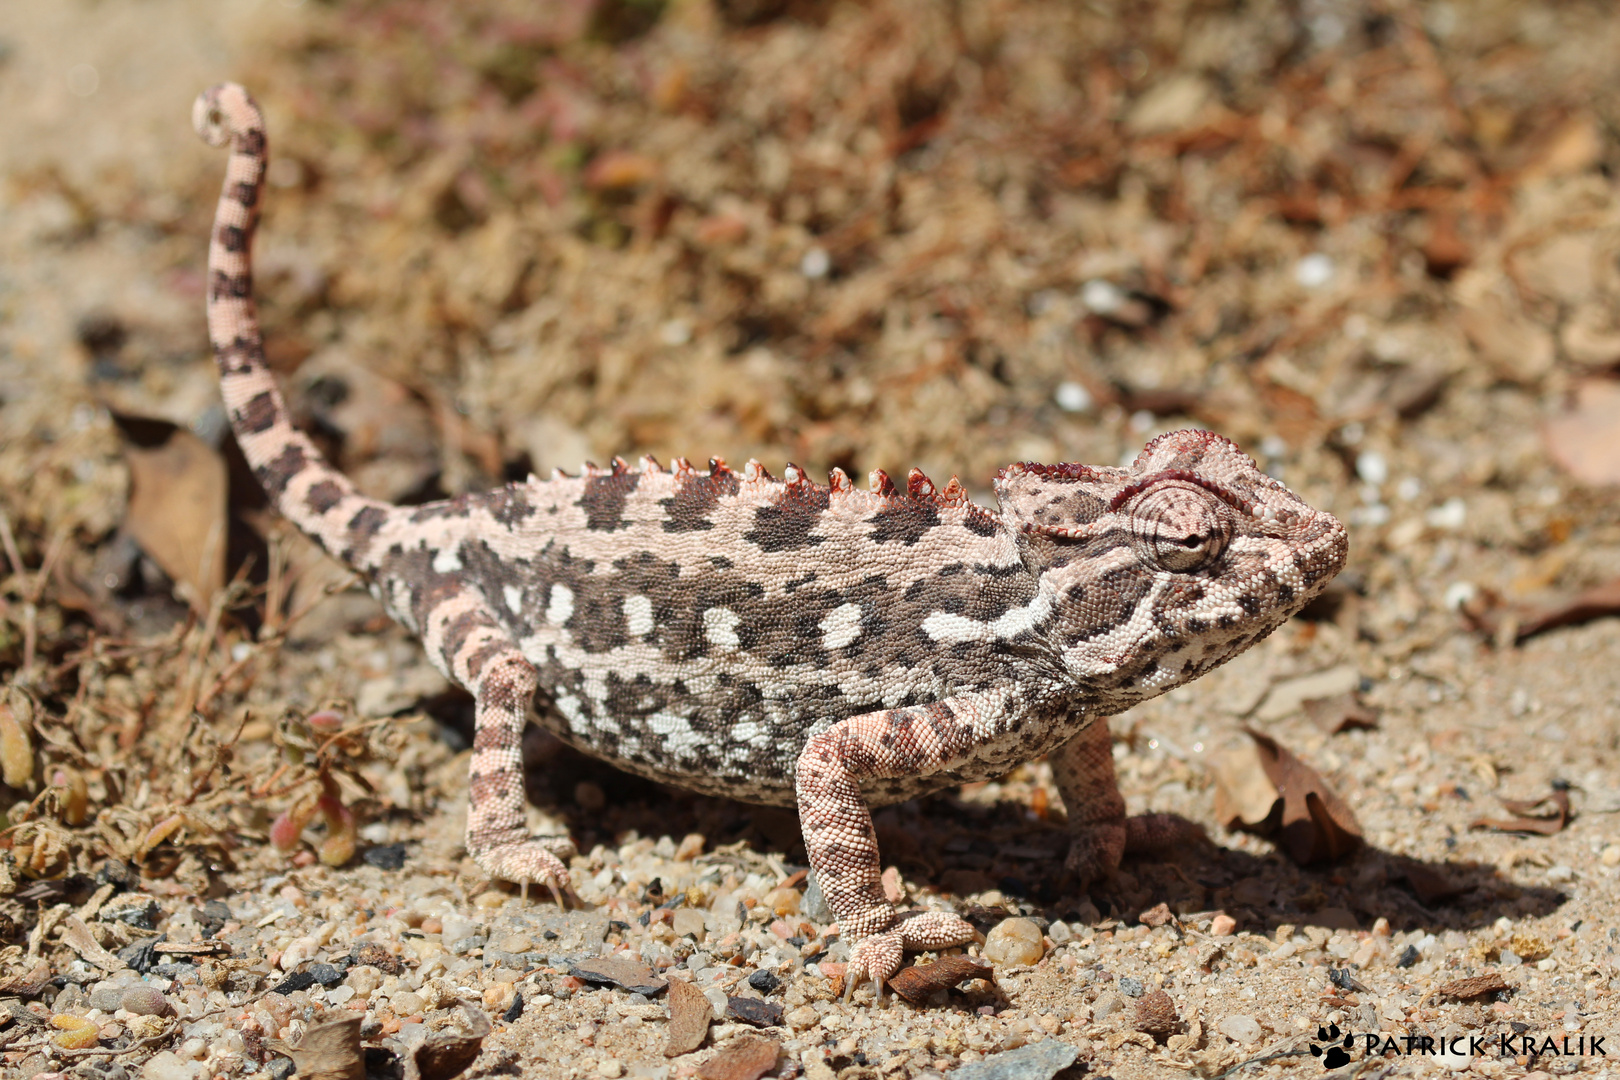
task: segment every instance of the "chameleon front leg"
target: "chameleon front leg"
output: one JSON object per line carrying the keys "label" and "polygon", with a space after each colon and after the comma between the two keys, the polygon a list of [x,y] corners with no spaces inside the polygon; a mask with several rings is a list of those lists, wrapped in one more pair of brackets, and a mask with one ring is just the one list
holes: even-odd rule
{"label": "chameleon front leg", "polygon": [[863,976],[871,976],[881,997],[883,984],[898,970],[905,950],[944,948],[974,939],[975,930],[957,915],[940,912],[898,913],[882,894],[880,856],[868,805],[858,786],[858,780],[928,775],[963,765],[973,748],[1001,735],[1012,705],[1010,693],[964,694],[936,703],[872,712],[844,719],[810,740],[799,757],[796,774],[797,803],[809,859],[826,900],[838,919],[840,933],[853,944],[846,980],[846,998]]}
{"label": "chameleon front leg", "polygon": [[1203,835],[1197,824],[1173,814],[1150,814],[1127,817],[1125,801],[1118,788],[1107,717],[1098,717],[1048,758],[1066,810],[1071,841],[1066,866],[1083,885],[1104,878],[1117,869],[1125,852],[1151,852],[1190,841]]}
{"label": "chameleon front leg", "polygon": [[546,885],[561,906],[569,885],[569,873],[563,860],[575,854],[574,844],[569,838],[533,836],[527,831],[521,748],[522,735],[537,689],[537,672],[473,594],[464,593],[441,602],[430,618],[424,641],[444,657],[453,677],[475,695],[475,730],[470,771],[466,847],[482,870],[498,879],[521,883],[525,896],[530,882]]}

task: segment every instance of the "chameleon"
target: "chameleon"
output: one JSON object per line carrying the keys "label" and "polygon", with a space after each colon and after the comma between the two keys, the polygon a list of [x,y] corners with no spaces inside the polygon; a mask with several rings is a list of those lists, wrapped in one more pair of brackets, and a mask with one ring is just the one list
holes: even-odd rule
{"label": "chameleon", "polygon": [[1319,594],[1348,557],[1346,528],[1265,473],[1229,439],[1190,429],[1155,437],[1128,466],[1012,463],[993,479],[997,510],[974,504],[956,476],[941,487],[913,468],[902,486],[875,470],[863,490],[835,467],[821,485],[791,462],[776,478],[759,463],[621,460],[416,506],[397,506],[363,495],[293,424],[266,359],[253,294],[251,253],[268,157],[262,112],[238,84],[207,89],[193,106],[198,134],[230,151],[207,256],[206,319],[230,427],[259,482],[281,514],[362,579],[393,618],[419,637],[431,662],[476,699],[465,846],[479,868],[494,879],[568,889],[570,841],[527,831],[520,738],[531,717],[569,744],[631,773],[714,796],[797,808],[809,862],[850,952],[845,991],[870,978],[880,996],[908,950],[940,949],[974,940],[974,927],[951,911],[898,911],[885,896],[871,809],[999,775],[1045,754],[1067,811],[1068,867],[1082,882],[1108,874],[1128,850],[1175,842],[1191,823],[1168,814],[1128,816],[1115,776],[1107,718],[1201,675],[1260,641]]}

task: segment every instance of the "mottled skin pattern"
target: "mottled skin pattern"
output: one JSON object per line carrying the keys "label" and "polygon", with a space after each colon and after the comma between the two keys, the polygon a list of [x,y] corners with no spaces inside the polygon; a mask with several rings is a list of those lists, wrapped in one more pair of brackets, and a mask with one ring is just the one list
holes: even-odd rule
{"label": "mottled skin pattern", "polygon": [[751,461],[742,469],[623,462],[408,509],[364,498],[293,427],[264,359],[251,293],[250,249],[267,152],[260,113],[242,88],[224,84],[199,98],[195,121],[207,139],[233,146],[210,249],[209,324],[230,419],[243,451],[282,513],[365,579],[393,616],[422,638],[432,662],[475,695],[477,714],[466,846],[485,871],[504,880],[566,886],[566,842],[527,836],[518,742],[531,714],[570,744],[645,777],[751,802],[798,806],[810,862],[853,950],[849,986],[868,975],[880,985],[899,967],[902,950],[959,944],[974,935],[965,921],[944,913],[898,914],[884,898],[870,808],[1006,773],[1018,763],[1050,753],[1074,837],[1069,866],[1088,879],[1111,871],[1125,850],[1183,837],[1173,817],[1126,818],[1114,777],[1106,717],[1194,678],[1252,645],[1308,603],[1344,563],[1345,529],[1261,472],[1227,439],[1190,430],[1155,438],[1129,467],[1010,465],[995,479],[1000,514],[972,504],[955,478],[941,490],[916,470],[899,491],[881,471],[860,491],[838,470],[820,487],[791,464],[779,480]]}

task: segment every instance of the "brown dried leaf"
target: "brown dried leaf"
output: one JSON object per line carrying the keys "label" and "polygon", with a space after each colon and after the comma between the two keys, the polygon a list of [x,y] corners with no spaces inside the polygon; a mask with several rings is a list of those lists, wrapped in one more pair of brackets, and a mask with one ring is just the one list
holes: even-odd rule
{"label": "brown dried leaf", "polygon": [[18,972],[0,979],[0,995],[16,995],[22,997],[33,997],[38,995],[51,985],[52,971],[49,963],[41,958],[31,969],[24,972]]}
{"label": "brown dried leaf", "polygon": [[264,1044],[292,1058],[299,1076],[308,1080],[365,1080],[365,1071],[360,1032],[363,1017],[356,1014],[309,1027],[296,1050],[277,1040],[266,1039]]}
{"label": "brown dried leaf", "polygon": [[1355,815],[1322,776],[1269,736],[1250,728],[1245,728],[1258,749],[1260,765],[1282,802],[1282,811],[1277,826],[1280,831],[1279,846],[1292,860],[1301,865],[1324,861],[1337,861],[1356,849],[1363,841]]}
{"label": "brown dried leaf", "polygon": [[1143,925],[1156,928],[1175,921],[1175,917],[1168,907],[1167,903],[1162,902],[1153,908],[1141,913],[1138,921]]}
{"label": "brown dried leaf", "polygon": [[775,1066],[780,1052],[780,1045],[771,1039],[749,1036],[737,1039],[724,1047],[700,1066],[697,1073],[700,1080],[756,1080]]}
{"label": "brown dried leaf", "polygon": [[1455,980],[1438,987],[1433,993],[1433,997],[1457,1001],[1469,1000],[1511,988],[1499,972],[1493,971],[1483,975]]}
{"label": "brown dried leaf", "polygon": [[1564,829],[1572,815],[1567,791],[1556,787],[1549,795],[1533,800],[1518,800],[1500,799],[1503,805],[1514,817],[1505,819],[1495,818],[1480,818],[1470,823],[1470,828],[1482,828],[1505,832],[1539,835],[1555,835]]}
{"label": "brown dried leaf", "polygon": [[1588,379],[1577,384],[1571,407],[1545,421],[1542,426],[1542,437],[1549,454],[1557,464],[1580,482],[1592,485],[1620,485],[1620,382],[1606,379]]}
{"label": "brown dried leaf", "polygon": [[130,471],[131,488],[125,523],[130,535],[176,584],[178,594],[197,610],[204,612],[225,583],[227,471],[223,458],[208,444],[189,431],[166,422],[140,418],[115,416],[124,439],[124,455]]}
{"label": "brown dried leaf", "polygon": [[1329,734],[1335,734],[1352,728],[1377,729],[1379,713],[1363,703],[1356,692],[1352,691],[1328,697],[1308,699],[1303,702],[1302,706],[1308,718],[1321,730]]}
{"label": "brown dried leaf", "polygon": [[61,940],[86,962],[108,972],[122,971],[129,965],[99,944],[86,924],[77,914],[64,918],[60,934]]}
{"label": "brown dried leaf", "polygon": [[933,963],[902,968],[890,979],[889,984],[896,994],[913,1004],[921,1004],[937,990],[951,988],[968,979],[978,978],[994,980],[993,965],[980,959],[964,955],[946,956]]}
{"label": "brown dried leaf", "polygon": [[739,1021],[761,1028],[780,1026],[783,1022],[784,1010],[782,1005],[756,998],[742,997],[728,997],[726,1015],[728,1019]]}
{"label": "brown dried leaf", "polygon": [[1412,862],[1404,866],[1403,875],[1421,903],[1430,907],[1460,895],[1468,890],[1467,886],[1458,883],[1448,875],[1422,863]]}
{"label": "brown dried leaf", "polygon": [[1576,624],[1607,616],[1620,614],[1620,579],[1615,579],[1591,588],[1566,601],[1522,614],[1518,618],[1513,640],[1520,642],[1534,635],[1553,628]]}
{"label": "brown dried leaf", "polygon": [[463,1003],[460,1010],[468,1028],[465,1032],[441,1031],[425,1040],[408,1059],[405,1071],[405,1080],[451,1080],[466,1070],[481,1053],[483,1039],[492,1031],[492,1024],[484,1013]]}
{"label": "brown dried leaf", "polygon": [[668,1004],[670,1017],[664,1054],[670,1058],[691,1052],[699,1047],[707,1036],[713,1016],[713,1008],[707,997],[692,983],[682,980],[670,980],[668,990]]}
{"label": "brown dried leaf", "polygon": [[667,981],[657,976],[645,963],[621,954],[609,957],[589,960],[569,966],[569,974],[595,985],[610,985],[651,997],[663,992],[668,985]]}
{"label": "brown dried leaf", "polygon": [[1281,798],[1262,765],[1260,749],[1252,741],[1224,748],[1213,756],[1209,766],[1215,786],[1214,811],[1217,820],[1227,829],[1240,829],[1266,835],[1274,831],[1281,814]]}

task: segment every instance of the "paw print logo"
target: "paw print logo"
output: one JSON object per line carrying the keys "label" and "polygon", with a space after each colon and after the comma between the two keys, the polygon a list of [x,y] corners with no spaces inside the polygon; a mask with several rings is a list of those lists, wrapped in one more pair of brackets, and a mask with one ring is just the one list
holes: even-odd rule
{"label": "paw print logo", "polygon": [[1318,1027],[1316,1037],[1322,1043],[1327,1044],[1325,1048],[1314,1042],[1310,1044],[1309,1051],[1313,1056],[1321,1058],[1325,1070],[1337,1069],[1350,1063],[1349,1050],[1353,1047],[1354,1034],[1346,1032],[1342,1034],[1336,1024],[1331,1024],[1326,1028]]}

